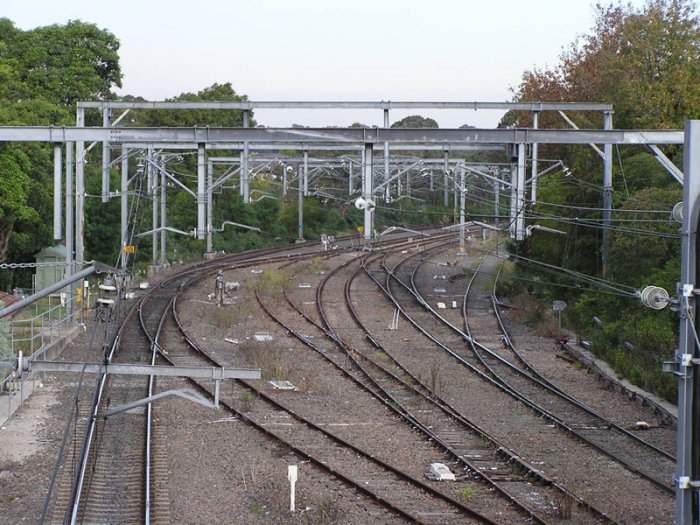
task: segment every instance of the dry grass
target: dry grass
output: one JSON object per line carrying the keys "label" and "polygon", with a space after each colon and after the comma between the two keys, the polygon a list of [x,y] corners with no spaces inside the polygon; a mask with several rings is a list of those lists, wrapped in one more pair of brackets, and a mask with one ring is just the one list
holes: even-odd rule
{"label": "dry grass", "polygon": [[289,380],[290,374],[292,368],[290,362],[282,349],[272,344],[260,343],[255,344],[254,343],[240,345],[240,353],[249,361],[252,367],[261,369],[261,379],[266,380]]}
{"label": "dry grass", "polygon": [[286,273],[282,271],[273,269],[268,269],[263,271],[257,286],[258,291],[263,294],[272,294],[281,293],[287,284],[288,277]]}

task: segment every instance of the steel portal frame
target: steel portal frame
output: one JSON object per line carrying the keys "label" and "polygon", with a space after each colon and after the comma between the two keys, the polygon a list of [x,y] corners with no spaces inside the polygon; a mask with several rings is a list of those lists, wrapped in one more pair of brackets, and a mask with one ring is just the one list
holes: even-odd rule
{"label": "steel portal frame", "polygon": [[[526,145],[551,144],[604,144],[604,195],[611,191],[611,145],[634,145],[685,144],[684,209],[682,271],[679,295],[681,307],[680,346],[676,358],[679,381],[679,409],[676,482],[676,523],[683,524],[700,524],[698,493],[700,486],[700,404],[697,399],[700,379],[700,353],[697,330],[700,320],[696,302],[700,291],[697,258],[699,249],[697,232],[700,221],[700,121],[689,121],[684,132],[673,130],[612,130],[612,108],[605,104],[486,103],[306,102],[244,102],[233,103],[79,102],[77,127],[0,127],[0,142],[45,142],[54,144],[54,177],[61,177],[64,160],[66,173],[66,220],[65,229],[68,257],[72,257],[74,239],[77,263],[83,264],[83,215],[85,142],[98,142],[127,149],[168,145],[173,148],[197,149],[199,158],[197,202],[199,216],[197,234],[203,238],[204,164],[207,149],[242,149],[245,158],[244,171],[250,145],[264,147],[308,148],[309,143],[322,147],[350,147],[363,152],[363,195],[369,200],[373,195],[372,159],[375,147],[425,147],[449,151],[454,148],[493,145],[512,146],[518,157],[513,174],[517,208],[523,199],[521,183],[525,180],[523,154]],[[84,111],[90,107],[107,111],[115,109],[240,109],[244,111],[244,122],[249,122],[248,111],[257,108],[338,108],[343,109],[374,108],[384,110],[386,126],[388,110],[402,108],[467,109],[498,109],[532,111],[536,116],[539,111],[602,111],[605,115],[605,130],[487,129],[298,128],[115,128],[109,126],[109,118],[103,118],[103,128],[85,128]],[[61,211],[61,185],[54,180],[55,208]],[[75,199],[75,235],[71,223],[73,219],[72,170],[76,172]],[[371,235],[372,210],[365,210],[365,236]],[[535,181],[537,159],[533,158]],[[60,236],[60,225],[56,223],[56,234]],[[65,144],[65,157],[60,153]]]}
{"label": "steel portal frame", "polygon": [[[36,141],[57,144],[75,144],[75,263],[84,264],[84,178],[85,142],[103,142],[126,149],[148,146],[149,151],[160,144],[181,145],[186,148],[196,147],[198,154],[198,188],[196,198],[198,210],[197,238],[205,238],[206,180],[206,150],[212,148],[241,149],[245,202],[249,201],[247,170],[247,162],[250,145],[308,150],[309,143],[332,147],[361,147],[364,160],[363,178],[368,195],[372,193],[371,167],[372,153],[377,146],[390,144],[399,148],[404,146],[441,148],[446,152],[446,163],[452,149],[463,147],[509,145],[519,148],[535,144],[581,144],[600,143],[606,145],[618,144],[649,145],[683,143],[682,131],[654,130],[614,130],[487,129],[403,129],[381,128],[128,128],[80,127],[0,127],[0,141]],[[373,221],[371,209],[365,209],[365,239],[371,238]],[[58,193],[55,197],[55,216],[61,213]],[[56,155],[54,175],[59,176],[60,156]],[[83,125],[85,118],[83,107],[79,111],[78,123]],[[611,160],[606,159],[606,176],[611,172]],[[517,170],[525,170],[524,162],[517,162]],[[611,188],[611,183],[606,178],[604,188]],[[70,240],[71,233],[66,230],[66,241]],[[516,181],[525,179],[523,174],[516,177]],[[66,169],[71,169],[74,163],[67,163]],[[445,199],[448,190],[445,184]],[[122,191],[122,200],[127,197]],[[103,191],[103,198],[108,192]]]}

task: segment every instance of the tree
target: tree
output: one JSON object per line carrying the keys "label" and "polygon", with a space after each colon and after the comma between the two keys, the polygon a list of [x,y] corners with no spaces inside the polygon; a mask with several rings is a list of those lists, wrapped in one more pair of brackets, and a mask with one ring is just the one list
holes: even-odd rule
{"label": "tree", "polygon": [[19,221],[30,222],[39,222],[39,216],[35,209],[29,205],[29,198],[32,184],[30,178],[27,174],[29,159],[17,147],[7,146],[0,153],[0,172],[2,176],[0,180],[0,225],[0,261],[4,261],[6,256],[15,226]]}
{"label": "tree", "polygon": [[[110,98],[112,86],[120,86],[121,72],[118,61],[119,42],[112,34],[93,25],[77,21],[25,31],[17,29],[9,19],[0,18],[0,121],[4,125],[68,125],[72,123],[73,105],[76,100],[94,98]],[[45,144],[7,144],[0,147],[0,261],[9,258],[16,261],[26,261],[51,241],[52,187],[52,147]],[[2,285],[8,287],[12,284],[4,280]]]}
{"label": "tree", "polygon": [[437,122],[433,119],[428,117],[423,117],[419,115],[412,115],[395,122],[391,126],[391,128],[438,128],[439,126]]}
{"label": "tree", "polygon": [[[649,0],[641,10],[620,2],[606,6],[598,4],[595,9],[596,17],[592,32],[573,44],[561,55],[559,64],[551,69],[534,69],[524,73],[514,98],[519,101],[583,101],[609,102],[613,104],[617,128],[681,128],[685,119],[700,111],[700,25],[694,13],[694,4],[689,0]],[[519,125],[526,125],[530,117],[521,113],[508,115],[504,122]],[[600,126],[599,122],[590,122],[590,114],[577,115],[582,127]],[[545,128],[547,120],[556,116],[544,115],[541,123]]]}
{"label": "tree", "polygon": [[[678,223],[669,220],[669,216],[662,216],[652,213],[664,204],[669,211],[682,197],[680,187],[671,187],[666,189],[648,188],[640,191],[627,200],[615,217],[623,217],[628,221],[634,221],[622,231],[612,231],[611,236],[610,260],[613,278],[617,281],[639,287],[648,284],[643,281],[657,268],[662,268],[668,260],[680,258],[680,239],[678,239]],[[633,228],[638,234],[628,231]]]}
{"label": "tree", "polygon": [[0,93],[6,99],[12,100],[42,98],[68,107],[76,101],[97,98],[108,98],[112,96],[112,86],[121,86],[121,72],[118,59],[119,42],[113,34],[92,24],[72,20],[64,26],[56,25],[39,28],[24,32],[16,29],[10,20],[0,19],[0,75],[10,80]]}
{"label": "tree", "polygon": [[[596,6],[593,30],[566,49],[556,67],[527,70],[514,94],[515,101],[571,101],[612,103],[615,113],[615,128],[681,128],[684,121],[700,113],[700,21],[690,0],[648,0],[641,9],[619,2]],[[680,188],[649,154],[639,147],[614,150],[613,209],[609,258],[612,280],[637,289],[652,284],[673,291],[680,271],[678,224],[670,221],[670,210],[680,199]],[[669,309],[660,312],[644,309],[636,302],[592,289],[584,293],[567,288],[572,306],[569,314],[577,329],[593,342],[592,350],[630,379],[671,400],[675,395],[675,381],[658,373],[660,360],[671,357],[676,346],[678,315]],[[538,222],[549,218],[552,226],[567,230],[568,236],[551,237],[544,242],[528,240],[516,248],[534,258],[591,274],[599,271],[594,262],[599,260],[602,163],[587,147],[542,146],[540,157],[560,159],[572,170],[569,177],[558,174],[541,179],[538,204],[531,209]],[[581,128],[601,128],[602,119],[594,113],[569,114]],[[501,126],[531,126],[531,113],[509,112],[502,121]],[[545,112],[540,115],[539,127],[562,127],[564,123],[556,113]],[[603,328],[590,333],[592,315],[603,320]],[[680,149],[670,147],[665,151],[673,160]],[[632,342],[634,353],[621,347],[623,341]]]}
{"label": "tree", "polygon": [[[607,6],[598,4],[595,9],[596,18],[591,33],[574,43],[561,55],[559,63],[555,67],[525,71],[513,98],[517,101],[552,101],[611,102],[614,108],[616,128],[680,128],[685,120],[700,111],[700,23],[694,13],[694,6],[690,0],[648,0],[644,7],[638,9],[621,1]],[[603,195],[599,190],[602,179],[602,162],[586,147],[541,146],[540,157],[562,159],[574,174],[567,184],[542,191],[540,199],[569,207],[561,208],[560,214],[569,221],[591,213],[577,208],[584,202],[588,208],[601,208]],[[621,190],[614,194],[615,207],[619,207],[629,196],[650,185],[667,186],[673,182],[640,147],[616,151],[613,185]],[[598,253],[599,230],[576,227],[577,240]],[[569,115],[582,127],[601,128],[602,118],[590,112]],[[509,112],[500,125],[531,126],[531,113]],[[555,112],[545,112],[540,117],[540,127],[562,127],[563,122]],[[583,271],[593,270],[585,257],[567,259]],[[563,254],[572,246],[569,238],[559,240]],[[678,150],[670,147],[666,152],[672,159]]]}
{"label": "tree", "polygon": [[[243,110],[154,110],[139,113],[135,125],[171,127],[203,126],[218,127],[243,127]],[[236,94],[231,82],[221,84],[215,83],[195,94],[186,92],[167,100],[175,102],[202,102],[209,101],[232,102],[242,102],[247,100],[247,96]],[[250,126],[254,127],[256,123],[253,118],[253,112],[250,110]]]}

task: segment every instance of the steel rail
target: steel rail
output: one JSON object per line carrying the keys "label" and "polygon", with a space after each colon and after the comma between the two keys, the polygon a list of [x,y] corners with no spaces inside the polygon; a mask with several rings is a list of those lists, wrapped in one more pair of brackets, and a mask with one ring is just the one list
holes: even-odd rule
{"label": "steel rail", "polygon": [[[433,392],[428,394],[409,384],[362,353],[354,350],[332,328],[322,306],[322,291],[329,280],[344,267],[357,261],[350,261],[336,268],[325,276],[318,288],[316,305],[325,326],[319,326],[290,301],[293,308],[310,323],[315,325],[344,350],[348,356],[375,386],[391,401],[388,405],[404,419],[420,430],[483,481],[487,483],[513,504],[525,512],[529,519],[537,523],[548,523],[525,507],[488,475],[461,455],[448,443],[411,413],[402,402],[390,393],[367,367],[362,365],[359,360],[367,362],[370,367],[394,381],[432,405],[450,418],[462,424],[475,434],[493,444],[499,453],[507,457],[506,463],[514,464],[542,483],[552,487],[573,500],[599,518],[612,523],[612,519],[604,513],[567,489],[553,481],[493,437],[466,418]],[[361,322],[350,298],[350,285],[366,263],[369,256],[365,256],[360,265],[346,281],[344,292],[345,302],[357,326],[361,328],[367,338],[375,348],[386,353],[405,375],[414,379],[418,385],[424,386],[412,373],[395,361],[382,345],[372,337]],[[403,412],[399,411],[396,407],[400,407]]]}
{"label": "steel rail", "polygon": [[[418,291],[415,282],[415,276],[418,266],[416,266],[410,274],[412,292],[420,303],[442,322],[461,336],[470,344],[494,358],[517,374],[533,382],[542,388],[548,390],[593,417],[602,421],[611,428],[670,460],[675,461],[675,456],[638,436],[593,409],[553,384],[528,365],[513,345],[512,339],[505,329],[495,304],[495,296],[492,292],[492,298],[494,302],[494,311],[502,329],[505,343],[526,367],[529,373],[514,364],[474,339],[469,331],[463,332],[451,323],[431,307]],[[466,328],[467,324],[466,304],[469,288],[481,265],[480,264],[470,282],[464,297],[462,308],[462,315]],[[485,360],[481,362],[497,377],[499,376]]]}
{"label": "steel rail", "polygon": [[[564,430],[612,459],[616,460],[627,469],[650,482],[655,486],[667,492],[674,493],[673,488],[666,483],[662,482],[637,468],[622,459],[618,456],[593,441],[571,427],[563,420],[549,410],[539,405],[523,394],[503,382],[495,372],[491,371],[487,364],[481,363],[489,371],[487,375],[469,363],[461,356],[440,342],[440,346],[456,358],[460,363],[478,374],[483,378],[487,378],[501,389],[522,402],[537,413],[545,417]],[[440,319],[454,331],[461,332],[466,341],[472,341],[471,337],[455,327],[431,308],[422,297],[417,294],[406,284],[387,268],[387,279],[391,278],[407,290],[419,304]],[[518,369],[497,354],[493,354],[499,361],[503,361],[505,365]],[[402,313],[416,326],[420,326],[401,308]],[[474,345],[487,352],[491,351],[474,341]],[[524,372],[524,376],[536,382],[536,380]],[[432,340],[437,341],[433,336],[429,335]],[[427,331],[419,328],[427,335]],[[399,308],[398,301],[395,302]],[[602,415],[598,417],[605,419]]]}
{"label": "steel rail", "polygon": [[[417,391],[418,394],[433,402],[435,406],[447,415],[455,419],[489,442],[494,444],[499,453],[506,455],[508,463],[514,463],[544,484],[551,486],[573,500],[593,514],[600,518],[610,522],[615,522],[606,513],[598,509],[591,504],[562,485],[547,476],[541,471],[536,469],[508,447],[466,417],[435,392],[431,392],[429,397],[416,389],[388,370],[381,367],[382,371],[387,374],[392,375],[394,379]],[[351,316],[355,322],[363,331],[368,339],[375,347],[388,355],[393,365],[397,367],[408,377],[412,377],[417,384],[422,384],[412,373],[392,357],[390,353],[377,341],[373,338],[359,318],[358,314],[350,298],[350,287],[353,281],[362,270],[360,266],[346,283],[346,302],[351,312]],[[498,485],[492,481],[496,488],[510,498],[514,498]],[[368,358],[363,356],[376,366],[379,366]],[[459,460],[466,463],[462,457],[458,456]],[[484,474],[477,469],[478,474]]]}
{"label": "steel rail", "polygon": [[[406,421],[440,446],[457,461],[463,464],[482,480],[490,485],[509,501],[527,515],[529,519],[537,523],[547,523],[521,504],[477,467],[466,460],[450,445],[413,415],[404,405],[383,386],[359,360],[367,362],[369,366],[379,371],[432,404],[448,416],[460,422],[477,434],[495,444],[498,453],[507,457],[506,463],[516,464],[529,475],[554,488],[599,518],[611,523],[615,522],[606,514],[547,477],[484,431],[473,424],[433,393],[432,398],[385,369],[369,358],[349,346],[331,327],[322,305],[322,291],[329,280],[340,270],[357,261],[352,260],[342,264],[326,274],[317,288],[316,301],[317,310],[325,326],[321,326],[298,307],[289,297],[285,288],[283,293],[291,307],[310,324],[314,326],[337,345],[379,392],[380,396],[359,379],[352,376],[353,381],[371,394]],[[346,301],[353,317],[362,328],[370,342],[378,349],[386,351],[362,326],[354,308],[349,300],[349,284],[361,270],[361,266],[353,274],[352,278],[346,281],[345,292]],[[277,321],[287,330],[308,346],[312,347],[326,360],[331,362],[336,368],[340,366],[331,359],[326,352],[317,349],[290,327]],[[441,246],[445,245],[440,238],[432,238]],[[396,363],[408,376],[413,377],[410,372]],[[339,368],[345,375],[350,374],[343,367]],[[370,255],[363,257],[363,263]],[[404,246],[398,246],[393,249],[397,250]],[[444,235],[447,239],[452,235]]]}
{"label": "steel rail", "polygon": [[[245,381],[237,380],[235,381],[256,392],[259,397],[277,409],[287,413],[297,420],[342,446],[348,448],[431,495],[447,502],[467,514],[480,520],[484,523],[496,523],[480,515],[453,498],[443,494],[421,481],[415,479],[392,466],[376,458],[371,454],[329,432],[273,399],[262,390]],[[220,405],[233,414],[259,431],[277,441],[282,442],[297,454],[305,458],[321,469],[334,475],[357,490],[377,500],[384,506],[402,517],[419,523],[423,523],[422,519],[403,510],[362,484],[352,479],[313,455],[284,440],[226,402],[220,400]],[[172,307],[173,316],[177,325],[189,347],[209,363],[219,366],[218,361],[201,348],[187,333],[180,323],[177,311],[177,300],[175,300]],[[204,395],[212,396],[208,389],[195,381],[191,380]],[[293,333],[293,329],[280,323],[284,328]],[[303,337],[296,332],[297,338],[303,341]],[[173,364],[167,355],[162,357]],[[258,295],[258,302],[265,308]],[[265,311],[274,318],[269,310]]]}
{"label": "steel rail", "polygon": [[[183,276],[208,270],[212,272],[219,268],[241,260],[255,261],[267,258],[272,254],[288,251],[289,247],[281,247],[265,248],[249,252],[240,253],[201,263],[196,263],[182,272],[166,279],[150,290],[134,304],[126,315],[125,320],[120,326],[105,358],[109,362],[119,350],[124,332],[129,318],[137,313],[140,317],[140,310],[144,302],[150,295],[163,288],[174,280],[183,278]],[[72,484],[69,500],[64,519],[65,523],[75,524],[78,519],[81,497],[88,473],[87,465],[93,448],[92,444],[95,434],[95,424],[97,419],[98,409],[102,401],[108,381],[108,373],[100,376],[93,400],[90,419],[83,440],[75,478]],[[120,296],[115,303],[115,311],[119,309],[121,302]]]}

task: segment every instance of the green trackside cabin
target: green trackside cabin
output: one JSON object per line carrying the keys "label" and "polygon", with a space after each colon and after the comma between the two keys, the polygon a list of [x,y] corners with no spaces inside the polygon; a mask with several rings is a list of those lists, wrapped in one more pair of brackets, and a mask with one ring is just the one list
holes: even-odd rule
{"label": "green trackside cabin", "polygon": [[[65,275],[65,267],[66,255],[66,248],[62,245],[56,245],[45,248],[35,255],[35,259],[38,264],[36,270],[34,286],[36,292],[50,286],[63,279]],[[47,264],[45,267],[41,264]]]}

